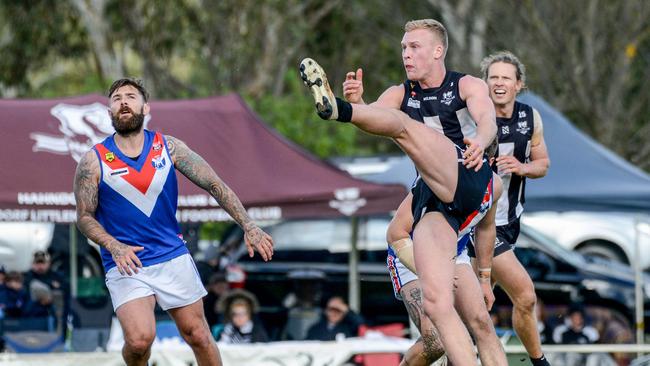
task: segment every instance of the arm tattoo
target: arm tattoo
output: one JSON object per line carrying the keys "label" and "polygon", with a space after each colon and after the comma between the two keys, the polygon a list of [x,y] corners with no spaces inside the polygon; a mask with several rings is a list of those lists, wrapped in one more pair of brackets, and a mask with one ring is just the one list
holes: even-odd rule
{"label": "arm tattoo", "polygon": [[243,206],[241,202],[235,194],[220,178],[216,173],[202,157],[193,151],[182,141],[167,135],[167,147],[176,169],[198,186],[202,188],[212,195],[223,209],[246,231],[255,226]]}
{"label": "arm tattoo", "polygon": [[84,235],[96,243],[105,247],[109,250],[117,242],[115,238],[108,234],[99,222],[95,218],[95,213],[98,203],[99,163],[92,150],[83,156],[77,167],[75,175],[73,188],[76,202],[77,222],[77,226]]}

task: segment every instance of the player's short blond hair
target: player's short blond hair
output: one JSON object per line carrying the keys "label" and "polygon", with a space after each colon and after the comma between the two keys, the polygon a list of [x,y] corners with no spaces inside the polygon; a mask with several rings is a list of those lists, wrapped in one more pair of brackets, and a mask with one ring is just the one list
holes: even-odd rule
{"label": "player's short blond hair", "polygon": [[408,32],[419,29],[424,29],[428,30],[434,34],[441,42],[443,46],[445,55],[448,47],[448,34],[446,29],[442,23],[436,20],[432,19],[420,19],[418,20],[412,20],[407,22],[404,27],[404,31]]}
{"label": "player's short blond hair", "polygon": [[516,79],[522,82],[522,88],[526,88],[526,71],[525,66],[514,54],[509,51],[500,51],[485,57],[481,62],[480,66],[482,75],[484,80],[487,81],[488,76],[489,68],[492,64],[499,62],[507,63],[515,66],[516,70]]}

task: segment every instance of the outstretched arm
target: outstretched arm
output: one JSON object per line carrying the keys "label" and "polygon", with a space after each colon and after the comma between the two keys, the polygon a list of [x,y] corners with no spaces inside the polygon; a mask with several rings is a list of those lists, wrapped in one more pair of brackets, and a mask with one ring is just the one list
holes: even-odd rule
{"label": "outstretched arm", "polygon": [[100,172],[98,159],[92,150],[84,154],[77,167],[74,180],[74,193],[76,202],[77,220],[77,226],[82,233],[89,239],[107,249],[111,254],[119,272],[125,274],[131,275],[132,271],[137,274],[137,267],[143,266],[135,253],[144,249],[140,246],[131,246],[120,242],[108,233],[96,219],[95,214],[98,204],[98,196],[99,176]]}
{"label": "outstretched arm", "polygon": [[253,257],[253,249],[257,250],[265,261],[271,259],[273,252],[273,243],[272,238],[258,227],[252,220],[247,213],[241,202],[235,194],[200,155],[191,150],[185,143],[178,139],[171,136],[166,136],[168,150],[174,163],[175,168],[195,184],[205,190],[216,199],[219,204],[240,226],[244,230],[246,243],[250,257]]}

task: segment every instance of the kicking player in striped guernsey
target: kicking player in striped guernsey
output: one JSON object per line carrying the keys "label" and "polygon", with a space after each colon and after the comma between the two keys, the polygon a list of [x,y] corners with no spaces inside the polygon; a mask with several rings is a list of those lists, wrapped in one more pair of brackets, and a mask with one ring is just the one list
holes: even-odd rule
{"label": "kicking player in striped guernsey", "polygon": [[[407,78],[404,83],[389,88],[371,105],[381,107],[398,109],[408,114],[411,118],[420,122],[445,136],[456,145],[465,149],[463,154],[464,164],[467,169],[480,169],[484,158],[483,149],[492,141],[496,130],[494,108],[489,98],[487,87],[483,81],[472,76],[448,70],[445,65],[445,57],[448,45],[448,35],[445,26],[434,19],[421,19],[407,22],[404,28],[405,32],[401,43],[402,49],[402,59]],[[343,94],[350,103],[364,104],[363,95],[362,68],[356,71],[347,73],[343,86]],[[432,359],[435,355],[431,353],[418,360]],[[424,342],[432,343],[431,338],[424,334]],[[431,348],[425,347],[424,350],[427,354]],[[394,220],[389,230],[393,229]],[[411,199],[410,194],[405,201]]]}
{"label": "kicking player in striped guernsey", "polygon": [[[534,366],[542,366],[549,365],[543,354],[537,326],[536,309],[536,295],[533,283],[527,272],[519,262],[513,251],[519,234],[520,220],[525,199],[525,182],[527,178],[540,178],[546,175],[550,162],[543,134],[543,123],[538,111],[526,104],[516,101],[516,96],[525,86],[525,67],[516,56],[509,52],[498,52],[485,58],[481,63],[482,74],[488,85],[496,111],[499,143],[498,154],[495,167],[503,182],[504,192],[497,204],[497,239],[495,244],[492,277],[507,293],[513,304],[512,323],[515,331],[525,347]],[[470,244],[470,257],[474,253]]]}
{"label": "kicking player in striped guernsey", "polygon": [[126,78],[115,81],[109,90],[109,113],[116,133],[95,146],[83,156],[78,165],[74,181],[74,190],[77,208],[77,226],[85,236],[101,246],[102,259],[106,273],[106,284],[110,293],[114,309],[124,332],[125,343],[121,353],[127,365],[147,365],[155,335],[154,308],[157,302],[173,318],[181,334],[193,351],[199,365],[221,365],[220,355],[204,317],[202,299],[206,293],[180,231],[176,216],[178,193],[176,175],[177,169],[191,181],[211,194],[219,204],[244,230],[246,243],[250,257],[256,251],[266,260],[270,260],[273,253],[273,240],[253,222],[235,194],[203,159],[179,139],[143,129],[144,116],[149,114],[148,93],[139,80]]}
{"label": "kicking player in striped guernsey", "polygon": [[[311,90],[319,116],[324,119],[350,122],[366,132],[392,138],[413,161],[421,177],[413,189],[414,244],[415,262],[421,282],[425,312],[440,332],[442,342],[450,360],[456,365],[469,365],[476,364],[474,353],[467,331],[453,305],[453,291],[454,259],[456,255],[456,245],[459,229],[469,216],[481,206],[487,187],[491,185],[493,175],[481,148],[481,166],[474,169],[466,169],[463,149],[438,132],[398,110],[350,103],[334,97],[322,68],[313,59],[304,59],[300,65],[300,72],[304,82]],[[490,141],[496,137],[492,134]]]}
{"label": "kicking player in striped guernsey", "polygon": [[[473,337],[478,349],[481,364],[487,366],[506,366],[507,362],[504,350],[497,336],[489,314],[494,298],[490,281],[490,272],[484,269],[490,267],[496,232],[495,228],[496,202],[502,193],[501,180],[495,175],[493,190],[487,190],[481,207],[460,227],[455,264],[455,279],[454,306]],[[405,353],[401,365],[408,366],[430,365],[444,355],[445,351],[441,343],[439,333],[425,314],[422,305],[422,293],[414,264],[413,245],[410,233],[413,223],[413,215],[411,209],[412,194],[409,194],[399,207],[388,228],[386,236],[389,246],[387,260],[391,280],[396,298],[403,301],[410,318],[418,328],[421,336]],[[466,245],[470,240],[470,234],[478,246],[485,249],[479,252],[488,257],[480,260],[478,278],[471,264]],[[485,151],[492,164],[497,145],[495,140]]]}

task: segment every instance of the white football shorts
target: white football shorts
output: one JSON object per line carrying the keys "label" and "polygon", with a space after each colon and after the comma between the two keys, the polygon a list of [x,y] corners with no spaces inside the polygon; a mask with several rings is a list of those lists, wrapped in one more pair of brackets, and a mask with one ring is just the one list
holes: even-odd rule
{"label": "white football shorts", "polygon": [[116,267],[111,268],[106,275],[106,284],[110,293],[114,310],[126,303],[136,299],[154,295],[161,308],[165,310],[181,307],[194,303],[207,294],[198,274],[195,264],[190,254],[185,254],[168,261],[145,267],[138,268],[138,274],[126,275],[121,275]]}

